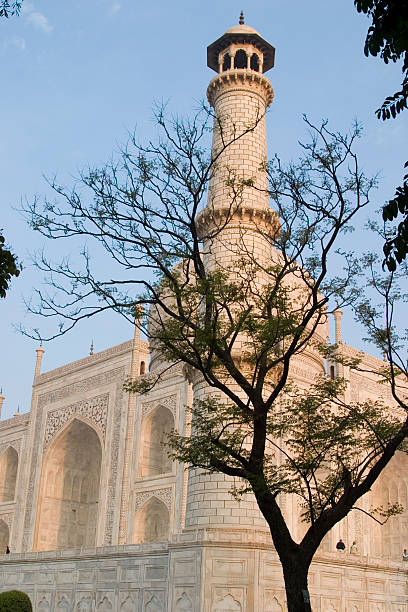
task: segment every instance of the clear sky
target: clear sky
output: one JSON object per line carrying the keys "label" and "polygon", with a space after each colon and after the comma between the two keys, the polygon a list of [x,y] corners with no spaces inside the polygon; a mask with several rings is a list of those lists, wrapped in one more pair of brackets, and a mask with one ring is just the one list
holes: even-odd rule
{"label": "clear sky", "polygon": [[[30,298],[31,288],[41,284],[41,275],[30,265],[30,252],[44,248],[59,257],[76,247],[65,242],[49,244],[29,229],[17,211],[23,200],[45,192],[44,176],[55,176],[70,186],[82,167],[105,162],[125,139],[127,131],[136,128],[140,138],[148,138],[153,129],[151,108],[156,101],[168,100],[172,111],[187,115],[203,96],[214,73],[206,66],[206,47],[238,21],[240,9],[244,8],[246,21],[276,48],[275,68],[267,74],[275,90],[275,99],[268,117],[269,155],[277,153],[284,158],[296,156],[298,139],[304,137],[303,112],[316,122],[327,117],[333,129],[346,130],[357,117],[366,130],[359,147],[362,162],[369,173],[380,172],[381,182],[372,211],[393,195],[394,188],[401,180],[405,158],[408,116],[382,124],[373,113],[385,96],[395,92],[401,81],[400,66],[385,66],[378,58],[364,58],[363,46],[369,20],[356,12],[352,0],[253,0],[245,6],[233,0],[188,0],[143,2],[139,0],[26,0],[22,16],[0,21],[0,202],[1,212],[0,223],[10,244],[23,262],[24,271],[0,305],[0,385],[6,398],[3,408],[3,418],[13,415],[19,405],[22,412],[29,410],[36,343],[13,330],[13,323],[41,327],[44,323],[27,318],[22,297]],[[129,339],[133,330],[115,314],[87,322],[68,335],[44,346],[43,372],[87,355],[92,338],[97,351]],[[361,348],[361,335],[346,314],[343,341]],[[381,250],[381,245],[367,245],[368,234],[360,228],[354,235],[354,243]]]}

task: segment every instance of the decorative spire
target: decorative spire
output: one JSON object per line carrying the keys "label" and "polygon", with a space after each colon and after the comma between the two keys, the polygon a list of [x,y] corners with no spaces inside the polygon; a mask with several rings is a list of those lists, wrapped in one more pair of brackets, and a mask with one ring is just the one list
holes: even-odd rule
{"label": "decorative spire", "polygon": [[244,25],[245,22],[244,17],[244,13],[242,9],[241,11],[239,21],[239,25]]}
{"label": "decorative spire", "polygon": [[20,407],[18,404],[17,411],[14,415],[15,417],[20,416]]}
{"label": "decorative spire", "polygon": [[1,419],[1,415],[2,405],[5,398],[3,394],[2,387],[0,390],[0,417]]}
{"label": "decorative spire", "polygon": [[342,344],[341,322],[342,315],[342,311],[338,308],[336,308],[333,312],[334,317],[335,321],[335,343],[338,345]]}
{"label": "decorative spire", "polygon": [[44,350],[42,347],[42,343],[41,341],[40,347],[36,350],[37,356],[36,360],[35,373],[34,377],[36,378],[40,374],[42,357],[43,357]]}
{"label": "decorative spire", "polygon": [[90,356],[94,354],[94,350],[93,339],[91,342],[90,351],[89,356],[90,354]]}

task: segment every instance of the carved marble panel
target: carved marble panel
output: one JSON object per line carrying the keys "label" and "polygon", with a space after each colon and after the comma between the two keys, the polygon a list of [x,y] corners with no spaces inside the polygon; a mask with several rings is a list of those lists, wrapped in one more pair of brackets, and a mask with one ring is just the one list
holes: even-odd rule
{"label": "carved marble panel", "polygon": [[164,612],[164,593],[161,591],[145,591],[144,595],[144,599],[143,612]]}
{"label": "carved marble panel", "polygon": [[105,540],[105,545],[112,545],[114,516],[116,505],[116,500],[118,477],[119,453],[121,441],[121,423],[124,398],[123,382],[122,380],[116,385],[115,392],[115,401],[113,423],[111,442],[110,473],[108,484],[107,506],[106,515]]}
{"label": "carved marble panel", "polygon": [[4,442],[5,443],[0,444],[0,457],[6,449],[10,446],[15,449],[18,454],[19,454],[21,448],[22,438],[12,440]]}
{"label": "carved marble panel", "polygon": [[320,608],[326,612],[341,612],[340,608],[341,604],[339,600],[334,600],[327,598],[322,598],[322,608]]}
{"label": "carved marble panel", "polygon": [[193,612],[193,604],[191,599],[184,590],[180,596],[176,599],[175,612]]}
{"label": "carved marble panel", "polygon": [[168,487],[151,490],[143,491],[136,493],[134,506],[135,512],[141,507],[152,497],[156,497],[165,503],[168,508],[170,508],[172,499],[173,489],[172,487]]}
{"label": "carved marble panel", "polygon": [[282,597],[270,591],[267,591],[264,596],[264,612],[283,612],[285,607],[281,603]]}
{"label": "carved marble panel", "polygon": [[245,612],[245,602],[244,589],[231,587],[215,587],[213,590],[212,597],[211,612]]}
{"label": "carved marble panel", "polygon": [[65,593],[58,593],[56,599],[56,604],[55,609],[59,612],[71,612],[72,608],[71,603],[71,597],[69,594]]}
{"label": "carved marble panel", "polygon": [[109,593],[100,596],[100,599],[97,605],[96,610],[99,612],[110,612],[114,609],[113,606],[113,594]]}
{"label": "carved marble panel", "polygon": [[140,593],[136,590],[132,591],[124,591],[120,593],[119,602],[120,600],[119,612],[134,612],[138,610],[139,594]]}
{"label": "carved marble panel", "polygon": [[242,606],[232,595],[228,594],[220,599],[216,599],[213,603],[211,610],[213,612],[242,612]]}
{"label": "carved marble panel", "polygon": [[156,399],[151,401],[142,403],[142,414],[143,418],[144,418],[157,407],[162,406],[169,409],[175,417],[177,402],[177,397],[174,393],[174,395],[170,395],[165,397]]}
{"label": "carved marble panel", "polygon": [[363,612],[363,604],[362,602],[358,602],[352,601],[354,602],[347,601],[346,604],[346,610],[350,610],[350,612]]}
{"label": "carved marble panel", "polygon": [[99,396],[75,403],[69,406],[52,410],[47,413],[47,418],[45,428],[43,447],[43,452],[45,452],[51,442],[57,434],[72,417],[81,416],[86,420],[94,424],[99,432],[103,441],[105,441],[106,431],[106,422],[109,398],[109,394],[104,394]]}
{"label": "carved marble panel", "polygon": [[385,602],[375,601],[370,601],[369,604],[369,612],[386,612],[386,606]]}
{"label": "carved marble panel", "polygon": [[94,598],[92,592],[78,592],[76,595],[75,612],[93,612],[94,608]]}
{"label": "carved marble panel", "polygon": [[51,594],[46,593],[48,594],[38,594],[37,597],[36,611],[39,612],[49,612],[51,609]]}

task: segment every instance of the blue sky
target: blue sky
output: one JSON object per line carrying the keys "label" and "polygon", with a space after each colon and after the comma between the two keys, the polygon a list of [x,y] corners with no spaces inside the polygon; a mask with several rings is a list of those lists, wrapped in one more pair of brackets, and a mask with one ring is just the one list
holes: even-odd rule
{"label": "blue sky", "polygon": [[[327,117],[334,129],[345,130],[356,117],[365,127],[364,139],[359,144],[360,158],[368,173],[380,172],[380,185],[371,212],[393,194],[394,187],[401,181],[405,150],[408,115],[383,124],[373,114],[385,96],[396,91],[400,81],[400,66],[385,66],[378,58],[364,58],[363,46],[369,20],[356,12],[352,0],[269,0],[253,0],[246,6],[231,0],[141,2],[137,0],[37,0],[25,3],[22,16],[0,21],[0,128],[0,223],[10,244],[23,261],[24,271],[0,305],[1,366],[0,384],[6,397],[2,418],[13,415],[19,405],[22,412],[29,410],[36,343],[13,330],[13,324],[41,326],[26,315],[23,301],[41,281],[41,275],[30,265],[30,252],[44,248],[57,257],[67,255],[74,247],[65,242],[49,244],[29,229],[17,210],[22,202],[46,191],[43,175],[53,176],[70,186],[82,167],[105,162],[126,138],[127,131],[136,127],[140,140],[153,134],[152,107],[156,101],[167,100],[172,111],[187,115],[203,96],[214,73],[206,67],[206,47],[236,22],[243,7],[247,22],[276,48],[275,68],[267,74],[275,90],[275,100],[268,116],[269,155],[277,153],[284,158],[296,156],[298,139],[305,135],[301,114],[306,113],[314,122]],[[131,338],[132,329],[115,314],[87,322],[67,336],[45,345],[43,372],[87,355],[92,338],[97,351]],[[343,334],[345,342],[363,347],[360,333],[346,313]],[[362,221],[352,240],[357,244],[381,250],[381,245],[370,244]]]}

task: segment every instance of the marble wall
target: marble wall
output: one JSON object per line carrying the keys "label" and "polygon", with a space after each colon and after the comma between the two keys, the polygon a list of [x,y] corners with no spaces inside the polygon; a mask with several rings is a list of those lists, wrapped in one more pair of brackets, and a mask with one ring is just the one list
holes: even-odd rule
{"label": "marble wall", "polygon": [[[241,542],[231,545],[214,533],[196,532],[182,537],[170,544],[150,544],[48,553],[12,554],[0,560],[0,590],[21,589],[29,595],[37,612],[51,611],[178,612],[284,612],[286,608],[281,567],[276,554],[271,547],[252,545],[241,534]],[[407,570],[399,563],[384,565],[369,560],[365,555],[357,556],[346,553],[331,553],[317,557],[310,570],[309,584],[314,612],[408,612]]]}

